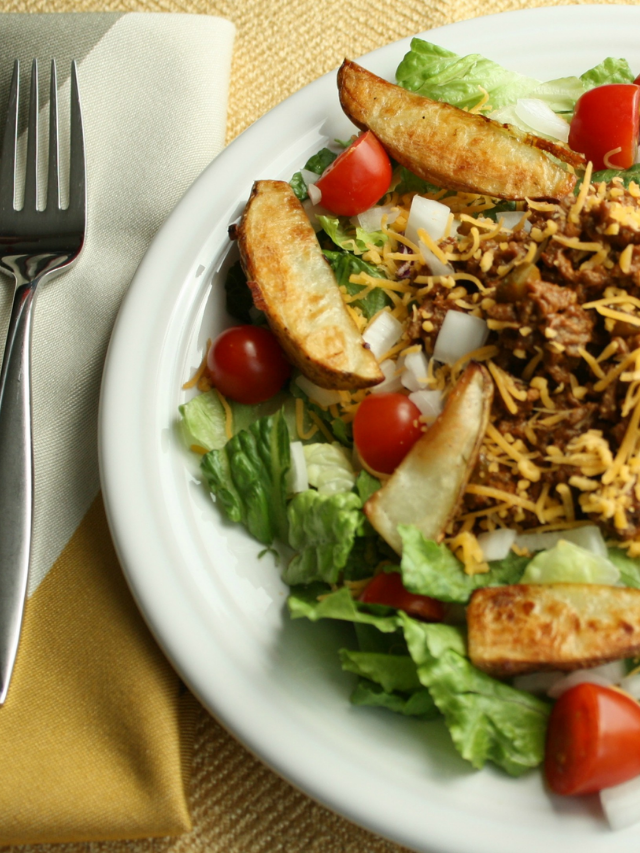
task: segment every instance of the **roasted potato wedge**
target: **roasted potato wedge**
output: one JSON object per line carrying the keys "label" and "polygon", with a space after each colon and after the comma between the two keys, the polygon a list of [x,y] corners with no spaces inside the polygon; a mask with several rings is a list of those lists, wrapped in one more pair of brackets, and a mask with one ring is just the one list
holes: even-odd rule
{"label": "roasted potato wedge", "polygon": [[302,206],[287,182],[262,180],[255,183],[236,234],[243,268],[247,276],[256,306],[265,313],[270,326],[290,360],[302,373],[319,386],[336,389],[366,388],[377,384],[384,379],[377,361],[365,344],[342,299],[335,276],[323,255],[314,231]]}
{"label": "roasted potato wedge", "polygon": [[469,655],[472,661],[478,668],[492,675],[502,677],[531,672],[553,670],[570,671],[640,654],[640,590],[636,589],[588,584],[523,584],[475,590],[467,610]]}
{"label": "roasted potato wedge", "polygon": [[345,59],[338,73],[338,86],[341,104],[345,113],[359,128],[372,130],[393,158],[419,176],[441,187],[509,199],[559,198],[572,191],[576,181],[575,176],[547,156],[541,148],[576,166],[584,163],[583,157],[562,146],[519,131],[485,117],[415,94],[384,80],[351,61]]}
{"label": "roasted potato wedge", "polygon": [[476,461],[481,442],[486,431],[493,394],[493,383],[486,369],[479,364],[473,363],[468,366],[451,393],[444,410],[427,432],[420,438],[384,485],[365,503],[364,510],[373,527],[400,554],[402,549],[402,542],[397,530],[399,524],[414,524],[427,538],[439,541],[443,538],[445,529],[456,510]]}

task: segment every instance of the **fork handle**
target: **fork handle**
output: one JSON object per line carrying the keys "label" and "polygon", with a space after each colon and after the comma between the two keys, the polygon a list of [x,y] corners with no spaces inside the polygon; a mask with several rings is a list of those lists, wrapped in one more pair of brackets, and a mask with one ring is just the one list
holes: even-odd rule
{"label": "fork handle", "polygon": [[18,285],[15,293],[0,378],[0,705],[5,700],[16,657],[26,597],[33,517],[33,463],[31,409],[31,379],[30,368],[31,320],[37,281]]}

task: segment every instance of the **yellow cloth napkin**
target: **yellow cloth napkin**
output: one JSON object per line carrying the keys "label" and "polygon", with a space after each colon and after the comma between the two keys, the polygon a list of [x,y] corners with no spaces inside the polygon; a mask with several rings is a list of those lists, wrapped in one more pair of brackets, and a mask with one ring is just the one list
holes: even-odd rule
{"label": "yellow cloth napkin", "polygon": [[[228,84],[234,26],[223,18],[135,14],[79,15],[3,15],[0,21],[0,99],[6,98],[13,59],[19,57],[27,75],[32,56],[59,60],[60,103],[68,103],[70,60],[78,59],[87,153],[88,225],[86,246],[75,268],[43,288],[35,308],[33,348],[35,491],[35,530],[23,635],[7,700],[0,710],[0,843],[50,842],[171,835],[191,828],[185,786],[189,771],[194,705],[148,632],[124,581],[109,535],[98,491],[97,414],[102,367],[111,329],[122,297],[154,233],[188,187],[224,144]],[[6,327],[12,290],[3,282],[0,321]],[[42,61],[44,93],[48,62]]]}

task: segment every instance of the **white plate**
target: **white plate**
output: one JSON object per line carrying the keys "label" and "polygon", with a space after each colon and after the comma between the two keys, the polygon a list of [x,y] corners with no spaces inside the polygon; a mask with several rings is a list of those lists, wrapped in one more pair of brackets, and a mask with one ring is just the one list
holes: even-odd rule
{"label": "white plate", "polygon": [[[220,155],[193,185],[161,230],[141,264],[119,314],[107,358],[102,393],[100,436],[102,484],[115,544],[131,588],[155,636],[182,677],[206,707],[263,760],[304,791],[363,826],[416,850],[443,853],[565,853],[568,842],[584,853],[638,853],[640,828],[612,835],[604,824],[596,799],[550,799],[536,771],[516,781],[491,768],[475,773],[455,752],[443,725],[406,719],[381,710],[350,707],[352,677],[341,672],[335,651],[349,640],[350,625],[290,621],[284,609],[286,591],[272,558],[256,559],[260,547],[237,526],[225,524],[198,481],[196,468],[182,447],[176,429],[178,404],[185,399],[180,387],[199,362],[207,339],[224,325],[222,274],[230,262],[226,227],[239,215],[255,178],[286,179],[329,139],[349,136],[353,128],[340,111],[332,72],[291,97],[253,125]],[[620,6],[572,6],[521,11],[476,19],[431,31],[426,38],[460,53],[480,52],[512,69],[544,80],[582,72],[610,55],[625,57],[640,72],[640,8]],[[361,62],[390,81],[409,44],[408,39],[370,53]]]}

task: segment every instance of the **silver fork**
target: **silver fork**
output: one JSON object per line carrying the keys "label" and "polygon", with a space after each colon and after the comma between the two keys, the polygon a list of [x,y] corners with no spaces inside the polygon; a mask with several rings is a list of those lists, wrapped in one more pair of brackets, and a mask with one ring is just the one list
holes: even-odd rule
{"label": "silver fork", "polygon": [[0,377],[0,705],[5,701],[17,652],[26,596],[33,516],[33,468],[30,360],[32,310],[39,285],[45,280],[68,269],[77,258],[83,246],[86,223],[86,191],[84,139],[76,66],[73,61],[71,72],[69,203],[65,209],[60,208],[57,84],[55,60],[51,65],[49,124],[49,158],[46,209],[38,210],[38,72],[37,59],[32,65],[23,209],[15,210],[16,182],[16,158],[18,141],[19,61],[15,61],[0,166],[0,269],[14,277],[16,287]]}

